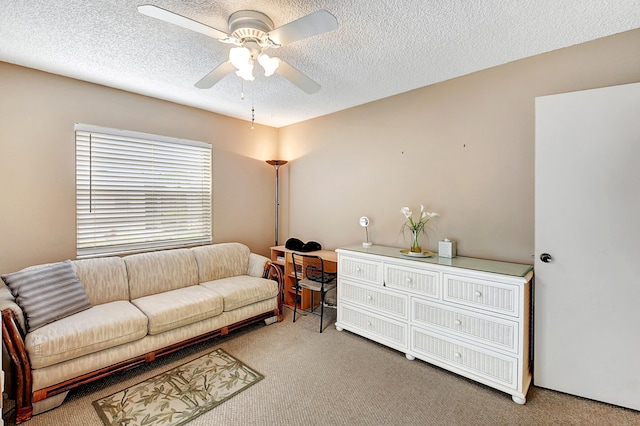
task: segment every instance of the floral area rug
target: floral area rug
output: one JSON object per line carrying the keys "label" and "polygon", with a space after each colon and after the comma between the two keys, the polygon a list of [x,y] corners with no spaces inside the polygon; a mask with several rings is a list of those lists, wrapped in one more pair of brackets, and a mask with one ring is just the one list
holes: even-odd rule
{"label": "floral area rug", "polygon": [[263,379],[265,377],[233,357],[220,348],[206,355],[123,390],[93,402],[94,407],[105,425],[131,426],[138,425],[152,426],[169,425],[173,426],[182,425],[208,411]]}

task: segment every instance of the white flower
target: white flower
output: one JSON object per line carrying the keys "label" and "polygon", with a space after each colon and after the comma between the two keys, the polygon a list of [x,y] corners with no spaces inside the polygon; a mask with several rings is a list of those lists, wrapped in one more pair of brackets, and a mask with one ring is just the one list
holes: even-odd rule
{"label": "white flower", "polygon": [[405,216],[408,221],[403,225],[403,229],[406,228],[412,231],[419,232],[425,232],[425,226],[431,219],[439,216],[439,214],[435,212],[428,212],[424,210],[424,205],[421,205],[420,214],[418,220],[414,220],[412,216],[412,211],[407,207],[403,207],[400,212],[405,215]]}

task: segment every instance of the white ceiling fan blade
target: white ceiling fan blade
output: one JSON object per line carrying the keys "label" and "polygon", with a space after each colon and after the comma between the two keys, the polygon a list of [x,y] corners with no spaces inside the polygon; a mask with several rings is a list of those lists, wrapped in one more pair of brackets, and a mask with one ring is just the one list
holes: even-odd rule
{"label": "white ceiling fan blade", "polygon": [[195,84],[195,87],[202,89],[207,89],[212,87],[216,84],[225,76],[236,69],[231,62],[228,61],[221,64],[205,76]]}
{"label": "white ceiling fan blade", "polygon": [[336,18],[332,14],[325,10],[320,10],[291,22],[273,30],[268,33],[269,38],[274,42],[280,45],[284,45],[310,37],[334,30],[338,28],[338,23]]}
{"label": "white ceiling fan blade", "polygon": [[138,7],[138,11],[143,14],[187,29],[218,39],[225,39],[229,37],[227,33],[208,26],[199,22],[193,20],[153,5],[142,5]]}
{"label": "white ceiling fan blade", "polygon": [[278,67],[275,72],[288,80],[305,92],[311,94],[318,92],[321,87],[318,83],[313,80],[286,62],[280,60],[280,63]]}

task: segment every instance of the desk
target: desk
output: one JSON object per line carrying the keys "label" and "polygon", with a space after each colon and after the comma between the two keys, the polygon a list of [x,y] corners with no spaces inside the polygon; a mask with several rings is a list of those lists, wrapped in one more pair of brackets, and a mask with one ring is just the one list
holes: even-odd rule
{"label": "desk", "polygon": [[[284,284],[284,304],[293,308],[296,297],[294,269],[291,254],[294,251],[288,249],[282,244],[281,246],[270,247],[271,259],[272,263],[276,264],[283,270]],[[295,252],[303,254],[319,256],[323,259],[326,271],[337,272],[337,253],[332,250],[319,250],[310,252]],[[302,289],[298,302],[298,308],[307,309],[311,308],[311,291],[306,289]],[[320,300],[316,298],[315,300],[317,304]]]}

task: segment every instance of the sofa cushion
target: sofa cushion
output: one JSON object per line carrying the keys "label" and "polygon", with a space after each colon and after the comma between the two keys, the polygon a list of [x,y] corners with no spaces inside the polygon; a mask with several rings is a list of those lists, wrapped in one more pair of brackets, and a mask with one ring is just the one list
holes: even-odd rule
{"label": "sofa cushion", "polygon": [[191,249],[195,256],[197,263],[200,283],[219,279],[247,274],[249,263],[250,249],[245,245],[238,243],[222,243],[198,247]]}
{"label": "sofa cushion", "polygon": [[278,283],[272,280],[244,275],[240,276],[232,277],[202,283],[201,286],[205,287],[221,295],[224,299],[224,311],[229,311],[277,296],[278,294]]}
{"label": "sofa cushion", "polygon": [[137,254],[124,257],[128,276],[130,297],[131,300],[198,284],[198,267],[193,252],[189,249],[175,249],[173,250],[161,251]]}
{"label": "sofa cushion", "polygon": [[73,267],[89,298],[93,305],[105,303],[120,300],[129,300],[129,290],[126,267],[122,257],[110,257],[76,260],[72,261]]}
{"label": "sofa cushion", "polygon": [[223,303],[222,296],[203,287],[197,285],[148,296],[132,300],[133,304],[139,308],[149,319],[148,334],[154,335],[221,314],[223,310]]}
{"label": "sofa cushion", "polygon": [[45,325],[87,309],[91,308],[92,305],[72,266],[71,261],[66,261],[29,268],[10,274],[2,275],[2,279],[10,289],[17,303],[25,314],[27,332],[31,332]]}
{"label": "sofa cushion", "polygon": [[140,339],[147,334],[147,318],[144,314],[128,301],[117,301],[99,305],[49,324],[26,335],[25,343],[33,369],[37,369],[112,347]]}

